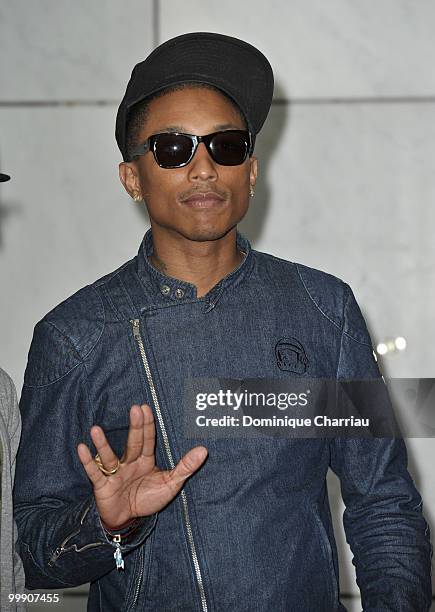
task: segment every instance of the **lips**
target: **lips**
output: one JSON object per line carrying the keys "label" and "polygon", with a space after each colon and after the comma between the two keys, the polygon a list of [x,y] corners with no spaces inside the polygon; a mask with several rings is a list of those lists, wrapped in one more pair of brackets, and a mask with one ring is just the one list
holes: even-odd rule
{"label": "lips", "polygon": [[192,209],[201,210],[212,210],[220,208],[225,204],[225,198],[221,196],[216,192],[212,191],[207,192],[197,192],[182,201],[182,205],[186,206]]}
{"label": "lips", "polygon": [[183,203],[200,203],[211,202],[209,203],[216,202],[221,202],[224,198],[215,192],[198,192],[193,194],[183,201]]}

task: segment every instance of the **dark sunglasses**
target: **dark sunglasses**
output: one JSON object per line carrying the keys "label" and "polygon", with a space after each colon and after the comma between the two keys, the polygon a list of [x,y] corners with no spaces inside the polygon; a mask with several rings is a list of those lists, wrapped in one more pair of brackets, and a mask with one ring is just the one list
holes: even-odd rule
{"label": "dark sunglasses", "polygon": [[248,130],[225,130],[202,136],[173,132],[158,133],[151,136],[132,153],[131,159],[138,155],[142,155],[151,150],[158,165],[163,168],[177,168],[187,165],[192,159],[200,142],[204,142],[208,152],[214,161],[218,164],[228,166],[233,166],[242,164],[248,156],[252,154],[254,143],[254,138]]}

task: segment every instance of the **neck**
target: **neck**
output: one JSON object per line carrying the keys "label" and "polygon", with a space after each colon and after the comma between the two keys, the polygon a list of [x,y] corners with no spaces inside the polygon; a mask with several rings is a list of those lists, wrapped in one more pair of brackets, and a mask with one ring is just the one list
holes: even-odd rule
{"label": "neck", "polygon": [[153,243],[153,253],[149,258],[150,264],[166,275],[195,285],[197,289],[197,296],[202,297],[223,278],[239,266],[245,255],[237,249],[236,238],[236,227],[221,238],[214,240],[200,242],[187,239],[179,234],[171,233],[157,229],[153,225],[152,229]]}

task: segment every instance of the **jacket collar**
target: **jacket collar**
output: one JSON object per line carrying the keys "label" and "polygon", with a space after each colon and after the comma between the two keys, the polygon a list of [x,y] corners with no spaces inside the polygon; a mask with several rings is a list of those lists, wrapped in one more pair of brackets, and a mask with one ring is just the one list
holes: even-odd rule
{"label": "jacket collar", "polygon": [[212,309],[225,290],[239,283],[248,273],[251,269],[253,261],[252,249],[249,241],[240,232],[236,231],[236,237],[237,247],[246,254],[239,266],[219,281],[205,296],[197,298],[197,289],[194,284],[166,275],[151,264],[149,258],[153,251],[152,229],[150,228],[145,234],[138,252],[138,273],[141,279],[147,286],[152,288],[152,292],[158,302],[162,305],[169,305],[173,303],[179,303],[197,301],[205,301],[208,305],[208,309]]}

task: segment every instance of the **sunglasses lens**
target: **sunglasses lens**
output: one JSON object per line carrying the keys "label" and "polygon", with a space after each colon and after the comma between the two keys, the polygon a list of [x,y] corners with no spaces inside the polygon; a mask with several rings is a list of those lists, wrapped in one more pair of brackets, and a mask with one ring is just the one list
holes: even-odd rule
{"label": "sunglasses lens", "polygon": [[246,158],[249,144],[247,132],[241,131],[234,131],[228,130],[217,134],[211,139],[210,148],[215,161],[219,164],[232,166],[233,165],[240,165]]}
{"label": "sunglasses lens", "polygon": [[157,162],[159,165],[165,168],[174,168],[187,163],[192,153],[193,144],[190,138],[184,135],[167,133],[159,134],[155,141],[154,150]]}
{"label": "sunglasses lens", "polygon": [[[248,132],[241,130],[228,130],[208,136],[205,142],[208,142],[208,149],[214,160],[218,164],[231,166],[242,164],[247,157],[249,146],[249,137]],[[164,168],[175,168],[185,165],[190,161],[195,146],[191,138],[187,135],[172,133],[161,133],[154,136],[153,149],[155,158],[158,164]]]}

